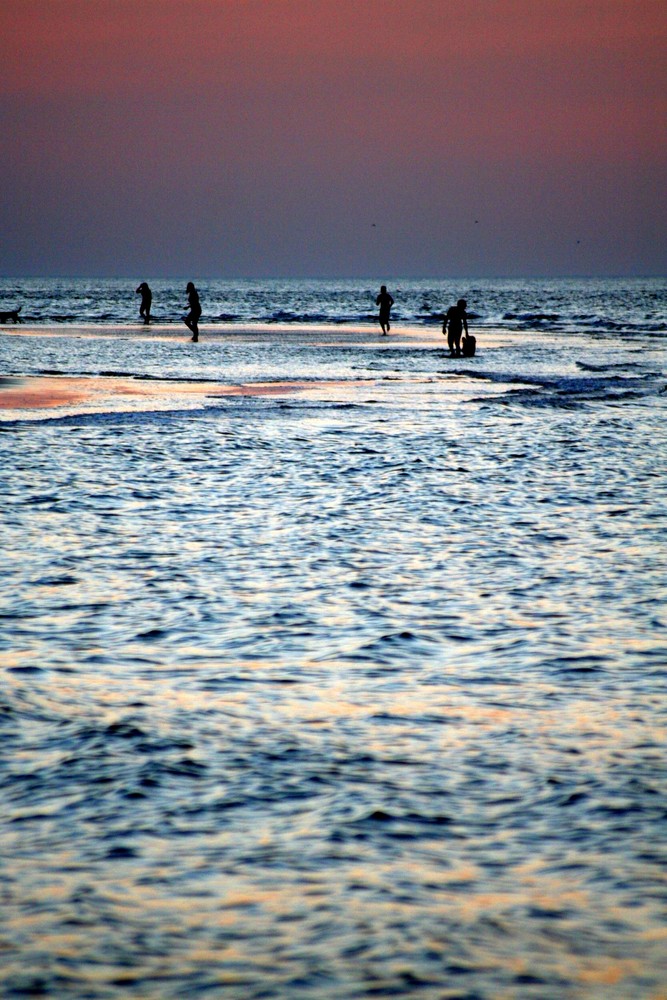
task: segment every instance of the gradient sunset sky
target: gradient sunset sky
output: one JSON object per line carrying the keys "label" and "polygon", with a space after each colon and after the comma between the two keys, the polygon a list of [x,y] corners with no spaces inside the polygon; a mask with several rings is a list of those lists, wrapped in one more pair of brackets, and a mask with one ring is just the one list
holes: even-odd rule
{"label": "gradient sunset sky", "polygon": [[667,4],[666,0],[3,0],[0,4],[2,171],[0,202],[0,275],[189,276],[193,277],[635,275],[666,273]]}

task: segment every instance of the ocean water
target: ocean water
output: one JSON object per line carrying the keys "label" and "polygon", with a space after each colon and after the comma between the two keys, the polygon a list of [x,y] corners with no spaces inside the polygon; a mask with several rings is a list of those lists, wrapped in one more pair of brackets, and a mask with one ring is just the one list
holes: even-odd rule
{"label": "ocean water", "polygon": [[[475,326],[483,328],[529,329],[653,334],[667,333],[667,298],[663,278],[629,279],[535,279],[395,280],[384,279],[395,299],[394,321],[427,327],[440,325],[447,308],[460,297],[466,297]],[[354,324],[375,322],[380,280],[195,280],[203,304],[202,323],[210,325],[269,324]],[[97,325],[136,325],[140,298],[134,290],[145,276],[138,276],[136,282],[125,279],[0,279],[0,309],[22,308],[22,317],[26,322],[48,325],[87,324]],[[187,304],[185,289],[187,279],[148,279],[153,292],[153,315],[160,324],[180,323]]]}
{"label": "ocean water", "polygon": [[[15,379],[48,371],[87,376],[115,373],[228,384],[301,379],[313,392],[220,397],[160,410],[64,408],[0,416],[3,516],[0,528],[0,993],[6,998],[351,998],[393,996],[479,1000],[502,998],[659,998],[666,977],[666,696],[667,360],[665,282],[588,282],[576,301],[572,283],[549,283],[549,302],[526,282],[512,307],[510,282],[479,300],[465,286],[479,341],[475,359],[449,359],[437,335],[413,343],[369,329],[347,339],[297,334],[311,312],[291,283],[292,337],[244,312],[251,293],[219,295],[220,308],[240,317],[191,345],[184,339],[105,332],[124,302],[128,325],[137,304],[130,294],[97,316],[103,283],[94,284],[87,329],[69,329],[50,300],[45,331],[0,330],[1,375]],[[320,327],[333,326],[334,283],[310,284],[303,299],[328,302]],[[29,304],[28,290],[53,286],[14,282],[28,316],[48,311]],[[460,292],[428,296],[433,313]],[[364,305],[349,305],[350,323],[363,323]],[[410,284],[415,303],[428,283]]]}

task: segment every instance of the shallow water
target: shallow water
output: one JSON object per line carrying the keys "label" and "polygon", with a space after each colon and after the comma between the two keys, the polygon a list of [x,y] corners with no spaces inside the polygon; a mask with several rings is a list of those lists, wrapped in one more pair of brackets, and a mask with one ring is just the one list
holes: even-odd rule
{"label": "shallow water", "polygon": [[665,347],[657,338],[600,338],[551,332],[484,346],[473,361],[451,361],[441,350],[400,345],[329,347],[249,338],[198,345],[88,337],[2,337],[5,372],[131,373],[237,381],[265,378],[341,379],[342,385],[317,397],[225,398],[185,411],[28,414],[0,422],[0,460],[5,482],[0,571],[3,672],[0,708],[2,764],[0,979],[7,997],[350,997],[397,995],[451,998],[658,997],[665,981],[665,760],[667,629],[664,576],[667,517]]}
{"label": "shallow water", "polygon": [[[636,333],[646,337],[667,332],[667,283],[664,277],[645,278],[515,279],[396,279],[389,283],[395,302],[392,312],[395,322],[426,327],[440,327],[448,306],[465,296],[476,327],[527,330],[588,331],[599,334]],[[204,324],[231,327],[244,324],[338,324],[377,323],[376,297],[383,279],[219,280],[194,278],[201,296]],[[139,280],[80,278],[76,279],[0,278],[0,310],[20,308],[23,321],[48,325],[90,324],[97,326],[137,325],[140,297],[134,292]],[[186,307],[186,279],[148,279],[153,292],[152,316],[160,323],[180,325]]]}

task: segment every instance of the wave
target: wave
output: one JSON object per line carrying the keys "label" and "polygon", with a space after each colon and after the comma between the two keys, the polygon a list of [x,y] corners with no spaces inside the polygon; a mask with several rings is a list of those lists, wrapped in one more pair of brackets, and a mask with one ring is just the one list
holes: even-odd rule
{"label": "wave", "polygon": [[[658,335],[667,332],[667,281],[657,279],[622,279],[554,280],[542,279],[428,280],[396,279],[387,284],[395,299],[393,322],[422,327],[441,326],[449,305],[461,297],[467,298],[469,319],[478,328],[500,328],[523,331],[597,332],[602,336]],[[203,310],[202,325],[336,325],[377,323],[376,297],[381,279],[319,280],[238,280],[198,280]],[[116,279],[11,279],[0,279],[0,308],[22,308],[21,319],[31,324],[65,324],[139,326],[138,299],[135,293],[136,281]],[[151,279],[155,323],[179,326],[187,309],[183,280]]]}
{"label": "wave", "polygon": [[561,318],[559,314],[537,313],[518,313],[506,312],[503,317],[504,320],[513,321],[518,321],[524,323],[536,324],[545,323],[557,323]]}

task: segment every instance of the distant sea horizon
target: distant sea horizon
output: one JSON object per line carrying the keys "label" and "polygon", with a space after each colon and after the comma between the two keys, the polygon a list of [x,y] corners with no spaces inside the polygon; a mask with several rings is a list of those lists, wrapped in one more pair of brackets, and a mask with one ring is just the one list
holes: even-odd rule
{"label": "distant sea horizon", "polygon": [[[513,281],[518,280],[574,281],[599,280],[649,280],[667,277],[667,269],[663,271],[634,273],[572,273],[554,274],[540,273],[530,274],[486,273],[482,274],[452,273],[412,275],[408,273],[385,274],[381,273],[351,274],[241,274],[225,275],[203,272],[194,274],[199,280],[216,281],[353,281],[381,280],[388,281],[485,280]],[[0,273],[0,282],[26,279],[63,280],[133,280],[140,272],[156,280],[190,280],[191,275],[187,273],[156,273],[133,271],[104,274],[95,272],[83,273],[52,273],[40,271]]]}

